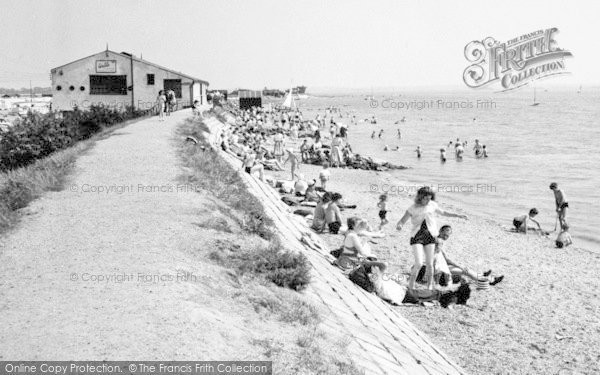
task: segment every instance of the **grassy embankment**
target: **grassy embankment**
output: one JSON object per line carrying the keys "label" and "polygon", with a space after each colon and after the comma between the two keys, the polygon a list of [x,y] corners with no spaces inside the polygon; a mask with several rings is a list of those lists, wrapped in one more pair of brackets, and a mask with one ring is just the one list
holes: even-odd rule
{"label": "grassy embankment", "polygon": [[[178,140],[192,135],[202,144],[179,143],[179,151],[186,174],[181,177],[182,182],[199,186],[216,200],[216,212],[205,211],[200,216],[197,226],[215,238],[215,249],[197,249],[199,261],[214,263],[219,268],[218,275],[231,275],[230,279],[224,278],[222,283],[229,283],[233,291],[230,296],[236,304],[249,304],[253,309],[244,313],[247,320],[261,319],[261,329],[250,333],[249,343],[256,352],[248,354],[253,358],[273,361],[274,374],[362,374],[345,351],[350,342],[348,337],[326,331],[322,326],[323,314],[303,291],[310,281],[310,265],[304,255],[286,250],[273,229],[273,222],[267,218],[260,201],[249,192],[237,172],[214,151],[208,145],[202,134],[209,130],[204,124],[189,119],[178,128]],[[248,325],[247,330],[256,326]],[[233,316],[225,318],[237,319]]]}

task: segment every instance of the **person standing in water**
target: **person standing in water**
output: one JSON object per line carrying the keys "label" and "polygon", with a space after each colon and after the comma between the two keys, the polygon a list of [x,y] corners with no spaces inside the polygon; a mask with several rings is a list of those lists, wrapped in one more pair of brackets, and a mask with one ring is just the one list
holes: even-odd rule
{"label": "person standing in water", "polygon": [[167,99],[165,94],[163,90],[160,90],[159,93],[157,100],[158,104],[159,114],[159,121],[163,121],[165,120],[164,115],[166,114],[164,114],[166,107],[166,103]]}
{"label": "person standing in water", "polygon": [[456,145],[455,143],[455,148],[456,158],[458,159],[462,159],[464,151],[464,148],[462,144],[461,143],[457,143]]}
{"label": "person standing in water", "polygon": [[444,148],[440,148],[440,158],[442,163],[445,163],[446,161],[446,149]]}
{"label": "person standing in water", "polygon": [[417,153],[417,157],[420,159],[421,158],[421,154],[422,150],[421,151],[421,146],[419,145],[415,151]]}
{"label": "person standing in water", "polygon": [[476,139],[475,142],[473,149],[475,153],[475,157],[478,158],[482,157],[483,155],[483,148],[478,139]]}
{"label": "person standing in water", "polygon": [[378,135],[378,138],[381,139],[381,137],[384,131],[385,130],[381,129]]}

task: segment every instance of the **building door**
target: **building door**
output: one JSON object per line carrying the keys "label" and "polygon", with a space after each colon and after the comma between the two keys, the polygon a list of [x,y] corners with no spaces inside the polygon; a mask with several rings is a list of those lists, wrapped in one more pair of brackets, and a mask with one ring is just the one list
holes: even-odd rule
{"label": "building door", "polygon": [[181,79],[164,79],[163,86],[164,91],[172,90],[175,92],[176,98],[181,99],[182,97],[182,88]]}

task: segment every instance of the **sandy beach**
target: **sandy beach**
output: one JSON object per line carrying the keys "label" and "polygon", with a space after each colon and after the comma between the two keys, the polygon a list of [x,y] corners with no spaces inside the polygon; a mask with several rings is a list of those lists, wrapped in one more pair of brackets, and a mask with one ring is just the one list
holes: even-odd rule
{"label": "sandy beach", "polygon": [[[560,249],[553,247],[555,232],[548,237],[512,233],[508,231],[512,218],[498,218],[494,221],[472,216],[459,208],[437,201],[444,209],[469,215],[469,220],[441,218],[439,224],[450,224],[454,230],[446,248],[452,259],[479,272],[492,269],[496,275],[505,274],[504,281],[486,291],[477,291],[472,284],[471,298],[466,306],[455,306],[451,309],[409,305],[394,307],[426,333],[441,348],[469,372],[475,374],[532,374],[536,373],[563,374],[591,374],[600,372],[598,348],[600,344],[600,309],[595,272],[600,266],[600,255],[576,246]],[[376,190],[385,184],[399,184],[383,172],[333,168],[328,190],[340,192],[346,204],[356,204],[357,208],[342,211],[344,220],[351,216],[365,217],[374,228],[379,224],[377,202],[380,192]],[[394,226],[412,202],[411,196],[390,194],[388,201],[388,218],[390,222],[384,229],[386,237],[378,240],[372,248],[377,257],[389,264],[389,272],[407,275],[414,259],[409,244],[409,229],[397,233]],[[301,171],[307,179],[318,178],[319,166],[301,164]],[[341,235],[322,234],[332,249],[338,248],[344,239]],[[283,179],[289,179],[289,170],[282,172],[267,171],[271,175]]]}

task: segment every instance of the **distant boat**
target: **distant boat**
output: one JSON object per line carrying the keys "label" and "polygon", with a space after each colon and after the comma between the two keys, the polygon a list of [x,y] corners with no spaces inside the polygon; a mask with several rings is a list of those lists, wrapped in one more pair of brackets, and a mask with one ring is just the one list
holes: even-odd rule
{"label": "distant boat", "polygon": [[282,104],[282,107],[284,107],[292,109],[297,107],[293,95],[294,97],[293,89],[290,89],[286,95]]}
{"label": "distant boat", "polygon": [[536,90],[534,87],[534,93],[533,104],[532,102],[531,106],[536,106],[540,104],[540,103],[536,101]]}
{"label": "distant boat", "polygon": [[305,94],[307,87],[305,86],[298,86],[293,89],[295,93],[301,95]]}

